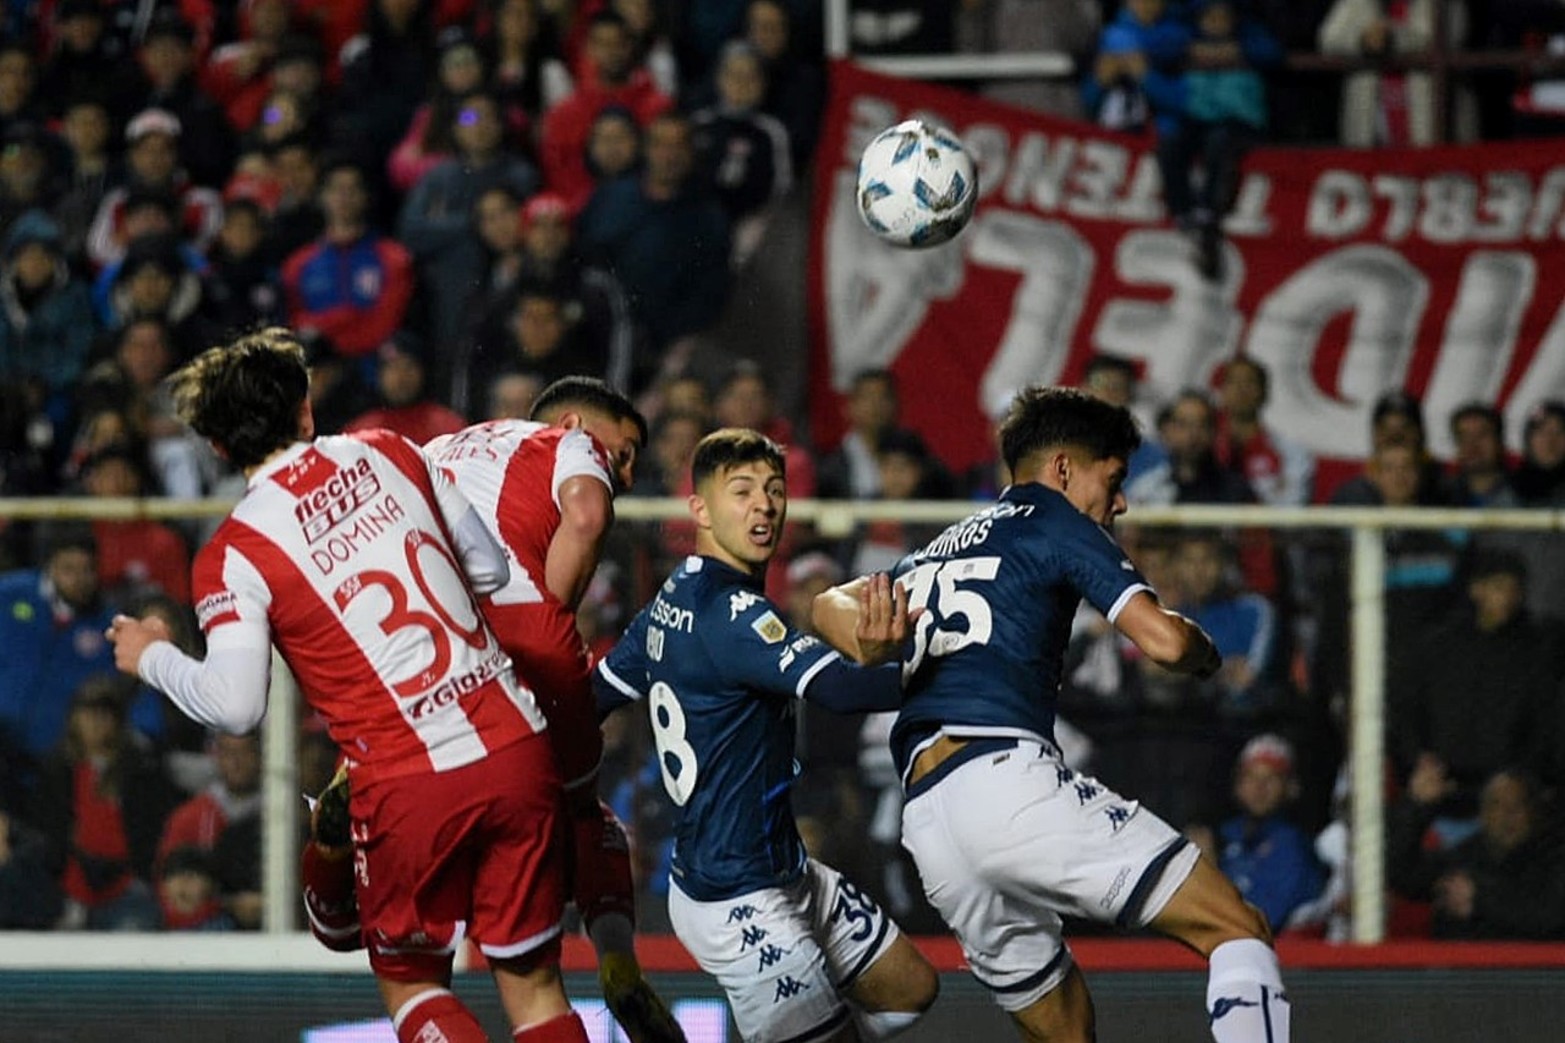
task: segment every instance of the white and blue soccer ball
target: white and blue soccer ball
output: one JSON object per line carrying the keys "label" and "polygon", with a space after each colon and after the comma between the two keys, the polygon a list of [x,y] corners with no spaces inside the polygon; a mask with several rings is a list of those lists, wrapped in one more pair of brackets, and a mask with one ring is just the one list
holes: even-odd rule
{"label": "white and blue soccer ball", "polygon": [[900,247],[925,248],[944,243],[959,233],[972,217],[978,194],[977,174],[971,156],[956,135],[948,129],[919,120],[907,120],[876,135],[865,148],[859,164],[857,187],[858,210],[865,224],[884,241]]}

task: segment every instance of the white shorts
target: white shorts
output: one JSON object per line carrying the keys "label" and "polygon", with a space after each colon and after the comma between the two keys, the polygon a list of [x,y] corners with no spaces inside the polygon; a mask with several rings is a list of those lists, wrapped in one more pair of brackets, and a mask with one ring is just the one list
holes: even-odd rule
{"label": "white shorts", "polygon": [[750,1043],[803,1043],[824,1038],[839,1030],[851,1015],[843,997],[862,973],[888,949],[901,932],[872,898],[829,866],[811,859],[799,881],[785,888],[769,888],[727,900],[703,903],[688,896],[672,881],[669,892],[669,911],[674,932],[703,969],[715,977],[725,990],[742,1038]]}
{"label": "white shorts", "polygon": [[1059,985],[1072,965],[1061,936],[1062,914],[1141,928],[1160,912],[1193,868],[1200,852],[1160,818],[1095,781],[1066,767],[1051,744],[1034,740],[977,739],[910,788],[903,812],[903,845],[916,861],[928,898],[957,935],[973,974],[1008,1012],[1025,1009]]}

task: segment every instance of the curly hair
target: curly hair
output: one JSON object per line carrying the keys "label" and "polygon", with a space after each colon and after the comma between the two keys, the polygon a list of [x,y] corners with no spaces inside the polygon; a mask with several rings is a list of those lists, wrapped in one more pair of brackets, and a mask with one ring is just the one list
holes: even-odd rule
{"label": "curly hair", "polygon": [[199,434],[208,439],[236,467],[247,470],[297,439],[300,410],[309,390],[304,350],[296,334],[283,327],[271,327],[243,334],[226,345],[207,350],[168,379],[177,415]]}

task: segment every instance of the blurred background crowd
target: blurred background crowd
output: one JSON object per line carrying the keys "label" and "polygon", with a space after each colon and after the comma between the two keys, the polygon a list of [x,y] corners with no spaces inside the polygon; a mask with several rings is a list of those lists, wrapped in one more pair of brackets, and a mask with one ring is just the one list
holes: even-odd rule
{"label": "blurred background crowd", "polygon": [[[780,0],[4,0],[0,24],[0,496],[233,497],[243,484],[173,418],[160,381],[191,355],[238,329],[282,321],[306,339],[320,431],[386,426],[420,442],[484,418],[525,416],[540,387],[565,373],[591,373],[636,396],[654,430],[631,495],[685,496],[693,445],[714,426],[753,426],[786,444],[792,496],[881,501],[989,499],[1007,480],[998,462],[958,474],[899,419],[897,378],[877,369],[853,379],[840,445],[813,444],[803,418],[803,362],[734,322],[798,256],[826,82],[821,5]],[[1393,933],[1458,938],[1565,938],[1558,788],[1565,775],[1565,537],[1400,530],[1387,533],[1387,778],[1352,781],[1343,770],[1348,690],[1346,545],[1340,531],[1127,529],[1124,539],[1164,600],[1202,622],[1226,657],[1222,674],[1203,684],[1161,673],[1089,610],[1076,620],[1059,735],[1071,761],[1187,828],[1280,929],[1346,936],[1349,787],[1384,785]],[[1559,133],[1565,118],[1565,4],[1548,0],[853,0],[848,27],[854,54],[1067,52],[1081,72],[1070,80],[960,84],[1010,103],[1156,136],[1170,218],[1197,240],[1208,275],[1221,263],[1218,229],[1246,150],[1263,141],[1373,148]],[[163,614],[188,650],[200,652],[187,573],[211,520],[8,523],[0,517],[0,928],[249,929],[259,925],[259,739],[203,735],[154,692],[115,676],[103,631],[114,610]],[[1131,361],[1102,354],[1086,368],[1084,388],[1136,411],[1148,436],[1126,489],[1131,502],[1565,507],[1565,402],[1538,407],[1512,446],[1493,403],[1476,400],[1443,417],[1396,391],[1376,402],[1359,473],[1329,473],[1265,418],[1269,373],[1235,357],[1210,385],[1149,402]],[[810,706],[801,713],[797,813],[816,853],[867,882],[910,929],[939,929],[897,844],[899,790],[886,748],[887,719],[844,720]],[[669,812],[644,720],[610,719],[602,791],[633,830],[649,928],[663,920]],[[886,519],[834,540],[794,524],[768,589],[802,627],[815,592],[865,570],[885,568],[939,530]],[[621,526],[580,618],[587,639],[606,646],[693,538],[687,525]],[[336,755],[322,729],[307,719],[296,750],[302,790],[319,789]],[[1450,431],[1454,457],[1431,456],[1427,424]],[[796,342],[804,323],[802,293],[782,306]]]}

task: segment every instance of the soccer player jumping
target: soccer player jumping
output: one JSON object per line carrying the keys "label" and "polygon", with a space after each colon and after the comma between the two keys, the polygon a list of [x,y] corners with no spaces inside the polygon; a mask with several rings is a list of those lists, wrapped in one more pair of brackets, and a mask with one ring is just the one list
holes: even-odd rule
{"label": "soccer player jumping", "polygon": [[[1216,673],[1221,660],[1209,636],[1183,615],[1167,610],[1111,535],[1112,522],[1127,509],[1121,486],[1140,436],[1129,412],[1073,390],[1031,387],[1018,395],[1000,429],[1002,455],[1014,478],[997,503],[953,525],[897,565],[894,577],[919,615],[910,647],[901,653],[906,697],[891,735],[892,751],[905,785],[902,842],[915,860],[927,895],[961,942],[973,973],[1013,1018],[1023,1040],[1086,1043],[1095,1038],[1093,1006],[1085,983],[1061,937],[1062,915],[1156,929],[1209,959],[1208,1014],[1216,1043],[1288,1043],[1290,1010],[1265,919],[1198,850],[1155,814],[1065,766],[1053,737],[1056,700],[1071,619],[1084,597],[1154,662],[1172,671],[1205,677]],[[813,621],[842,650],[853,649],[864,587],[878,578],[856,580],[818,596]]]}
{"label": "soccer player jumping", "polygon": [[[538,697],[565,783],[567,849],[571,895],[599,955],[600,981],[607,1004],[634,1043],[684,1043],[682,1030],[641,972],[633,947],[634,888],[625,829],[597,796],[596,781],[603,746],[591,684],[591,663],[574,615],[600,558],[602,545],[614,517],[614,494],[632,487],[637,453],[647,443],[646,423],[629,400],[598,379],[567,376],[541,391],[529,421],[499,419],[432,440],[425,451],[473,504],[489,533],[506,549],[511,565],[508,583],[481,598],[481,608],[522,681]],[[302,878],[312,929],[323,943],[336,950],[357,948],[359,932],[344,834],[321,826],[342,792],[329,787],[317,809],[315,841],[305,850]]]}
{"label": "soccer player jumping", "polygon": [[565,887],[561,854],[550,838],[559,827],[563,787],[533,694],[519,685],[471,593],[500,590],[510,574],[502,550],[449,478],[408,441],[385,430],[315,439],[303,350],[290,332],[274,327],[204,353],[172,378],[177,413],[247,477],[246,493],[196,559],[192,585],[209,652],[201,662],[176,649],[164,622],[116,616],[110,631],[118,667],[159,689],[195,721],[239,735],[254,728],[265,711],[274,642],[348,761],[355,876],[370,962],[400,1042],[484,1043],[485,1033],[471,1012],[449,991],[453,949],[470,935],[488,959],[516,1043],[588,1043],[584,1027],[567,1002],[557,967]]}

